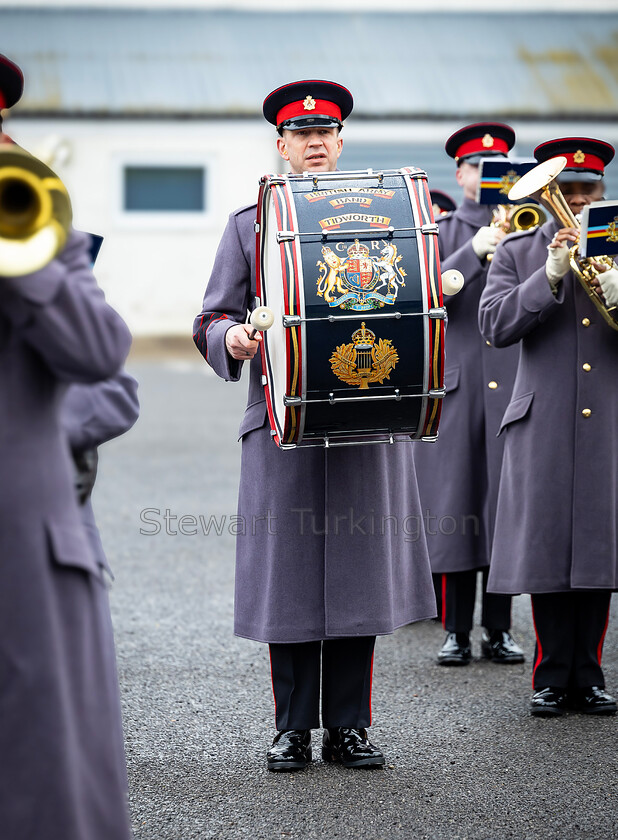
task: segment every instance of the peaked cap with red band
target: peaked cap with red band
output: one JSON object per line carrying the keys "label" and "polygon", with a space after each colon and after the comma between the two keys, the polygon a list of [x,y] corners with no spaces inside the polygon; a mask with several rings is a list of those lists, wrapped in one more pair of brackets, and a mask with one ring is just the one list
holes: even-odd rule
{"label": "peaked cap with red band", "polygon": [[306,128],[339,127],[353,109],[353,97],[345,87],[333,82],[322,80],[306,80],[287,84],[271,92],[263,102],[263,113],[266,120],[276,126],[278,130],[297,130]]}
{"label": "peaked cap with red band", "polygon": [[20,99],[23,92],[24,81],[23,74],[19,67],[5,56],[0,53],[0,109],[10,108]]}
{"label": "peaked cap with red band", "polygon": [[445,145],[446,153],[459,163],[464,161],[471,164],[477,164],[483,157],[496,156],[506,156],[515,143],[515,132],[510,126],[500,123],[485,122],[468,125],[460,129],[448,138]]}
{"label": "peaked cap with red band", "polygon": [[558,182],[587,182],[598,181],[603,177],[606,165],[613,159],[615,152],[614,147],[608,143],[591,138],[579,137],[569,137],[556,139],[540,144],[534,151],[535,157],[540,163],[560,155],[567,158],[567,164],[558,177]]}
{"label": "peaked cap with red band", "polygon": [[453,211],[458,208],[454,199],[446,192],[438,189],[430,189],[430,197],[433,205],[437,205],[440,210],[445,213]]}

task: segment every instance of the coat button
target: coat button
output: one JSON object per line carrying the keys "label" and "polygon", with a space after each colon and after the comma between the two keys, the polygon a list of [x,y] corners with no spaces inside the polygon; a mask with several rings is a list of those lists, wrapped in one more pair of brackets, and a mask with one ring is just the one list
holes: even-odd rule
{"label": "coat button", "polygon": [[587,328],[590,324],[590,320],[588,318],[584,318],[582,321],[582,325]]}
{"label": "coat button", "polygon": [[591,370],[591,365],[587,363],[584,363],[582,366],[583,370],[587,372]]}
{"label": "coat button", "polygon": [[582,415],[587,418],[591,416],[592,412],[589,408],[587,408],[582,410]]}
{"label": "coat button", "polygon": [[488,346],[492,346],[490,341],[488,340],[486,340],[486,345]]}
{"label": "coat button", "polygon": [[493,390],[497,389],[498,387],[498,383],[495,381],[493,380],[488,383],[488,387]]}

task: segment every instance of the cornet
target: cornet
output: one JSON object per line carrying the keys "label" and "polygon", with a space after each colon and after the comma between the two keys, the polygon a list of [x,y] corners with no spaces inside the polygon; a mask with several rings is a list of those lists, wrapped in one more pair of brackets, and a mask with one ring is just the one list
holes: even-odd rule
{"label": "cornet", "polygon": [[[560,156],[545,161],[522,176],[509,192],[508,196],[510,200],[518,200],[525,197],[531,196],[540,201],[557,220],[562,227],[568,227],[580,230],[579,222],[571,210],[555,179],[567,164],[567,158]],[[606,322],[614,329],[618,330],[618,310],[616,306],[608,307],[604,299],[592,281],[597,278],[600,272],[593,266],[593,260],[579,256],[579,242],[570,249],[570,265],[585,291]],[[601,262],[611,268],[614,260],[608,256],[595,257],[595,262]]]}
{"label": "cornet", "polygon": [[71,203],[65,187],[52,170],[39,160],[17,146],[8,144],[0,146],[0,276],[17,277],[39,270],[57,256],[65,246],[72,220]]}
{"label": "cornet", "polygon": [[503,229],[507,233],[522,231],[526,231],[536,226],[540,226],[546,222],[547,218],[545,211],[538,204],[530,203],[515,205],[498,205],[493,214],[492,225]]}

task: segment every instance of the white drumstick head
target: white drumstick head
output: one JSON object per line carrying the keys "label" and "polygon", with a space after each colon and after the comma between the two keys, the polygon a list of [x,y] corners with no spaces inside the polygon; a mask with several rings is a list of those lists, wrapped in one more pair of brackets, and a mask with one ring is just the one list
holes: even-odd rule
{"label": "white drumstick head", "polygon": [[449,269],[444,272],[441,277],[443,294],[451,296],[456,294],[463,288],[464,282],[464,276],[458,269]]}
{"label": "white drumstick head", "polygon": [[261,306],[252,311],[250,318],[250,322],[255,330],[264,331],[269,329],[273,325],[275,316],[272,310],[265,306]]}

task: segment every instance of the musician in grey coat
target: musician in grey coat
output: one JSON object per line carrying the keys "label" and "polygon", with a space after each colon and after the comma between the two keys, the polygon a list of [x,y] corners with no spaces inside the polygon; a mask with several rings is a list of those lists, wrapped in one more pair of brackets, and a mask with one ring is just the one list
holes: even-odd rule
{"label": "musician in grey coat", "polygon": [[442,596],[442,620],[448,635],[438,655],[439,665],[468,665],[472,657],[470,638],[473,622],[478,572],[482,569],[482,655],[503,665],[524,662],[523,653],[510,634],[511,598],[487,593],[486,585],[502,455],[502,440],[497,438],[500,420],[509,400],[517,364],[518,347],[498,351],[481,337],[478,327],[478,303],[486,279],[490,256],[506,231],[491,225],[493,207],[476,203],[480,159],[491,155],[505,157],[516,139],[512,128],[500,123],[477,123],[458,130],[445,143],[446,152],[457,161],[456,179],[464,191],[462,203],[454,212],[438,217],[441,270],[457,269],[464,274],[465,284],[459,295],[445,299],[448,313],[445,367],[445,385],[447,394],[442,411],[438,442],[432,446],[415,447],[414,454],[432,569]]}
{"label": "musician in grey coat", "polygon": [[[110,613],[102,570],[89,544],[80,518],[73,480],[73,466],[61,420],[62,403],[70,383],[92,383],[116,375],[128,352],[131,336],[120,316],[107,304],[90,271],[90,236],[71,231],[65,248],[42,269],[18,277],[0,276],[0,633],[0,837],[15,840],[129,840],[126,772]],[[24,78],[18,66],[0,55],[0,95],[6,108],[20,99]],[[0,143],[13,142],[0,132]]]}
{"label": "musician in grey coat", "polygon": [[[617,499],[618,495],[618,376],[618,332],[606,324],[569,267],[568,249],[577,238],[578,231],[553,219],[533,231],[509,236],[497,249],[480,303],[480,325],[484,336],[499,348],[521,341],[521,356],[512,396],[500,428],[505,448],[489,583],[490,591],[512,594],[530,592],[537,640],[533,677],[532,715],[558,716],[571,706],[592,714],[612,714],[617,710],[615,700],[606,692],[600,657],[608,619],[611,593],[618,585]],[[539,161],[565,154],[569,163],[559,181],[573,213],[603,196],[602,175],[614,152],[610,144],[586,138],[563,138],[540,145],[534,152]],[[616,293],[618,272],[607,272]]]}
{"label": "musician in grey coat", "polygon": [[[374,638],[408,623],[435,616],[435,604],[411,452],[412,443],[334,448],[300,448],[284,452],[271,441],[258,350],[260,334],[250,341],[246,315],[255,305],[255,204],[232,213],[220,244],[202,307],[193,327],[196,344],[213,369],[227,381],[239,381],[244,360],[250,363],[248,404],[238,432],[243,444],[238,512],[245,527],[237,538],[235,610],[235,634],[270,644],[278,732],[267,760],[270,770],[299,769],[311,759],[310,730],[319,726],[320,660],[322,672],[323,757],[351,766],[383,765],[383,754],[368,741],[365,729],[371,722],[370,698]],[[341,149],[340,125],[353,103],[347,90],[331,82],[299,82],[274,91],[264,102],[265,117],[281,129],[277,147],[294,172],[333,170]],[[306,112],[303,104],[318,102],[318,107]],[[286,106],[284,125],[277,116]]]}
{"label": "musician in grey coat", "polygon": [[129,837],[123,745],[110,616],[102,571],[87,541],[75,497],[71,458],[60,420],[61,401],[70,382],[94,382],[114,375],[128,352],[131,337],[123,321],[106,303],[89,270],[88,236],[73,232],[60,256],[38,272],[18,278],[0,278],[0,386],[5,390],[0,400],[0,468],[3,491],[0,507],[0,713],[0,833],[2,837],[75,840],[124,840]]}

